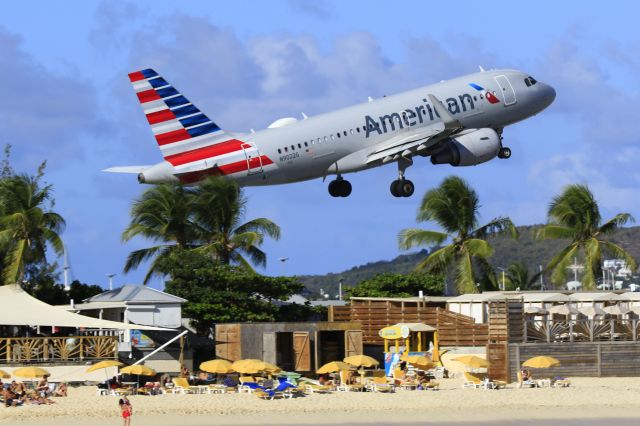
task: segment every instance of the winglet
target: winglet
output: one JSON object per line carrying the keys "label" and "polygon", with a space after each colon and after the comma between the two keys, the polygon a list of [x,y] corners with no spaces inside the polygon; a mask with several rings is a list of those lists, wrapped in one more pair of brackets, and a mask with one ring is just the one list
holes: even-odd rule
{"label": "winglet", "polygon": [[442,105],[441,101],[436,98],[434,94],[428,94],[427,96],[431,103],[432,103],[435,110],[442,120],[445,127],[445,129],[457,129],[463,127],[461,123],[456,119],[454,119],[447,109]]}

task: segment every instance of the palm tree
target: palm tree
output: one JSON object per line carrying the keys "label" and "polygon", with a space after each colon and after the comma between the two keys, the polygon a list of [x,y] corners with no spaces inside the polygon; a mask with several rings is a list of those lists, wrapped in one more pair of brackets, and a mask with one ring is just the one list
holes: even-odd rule
{"label": "palm tree", "polygon": [[624,259],[631,270],[636,270],[637,264],[630,254],[621,247],[604,238],[610,235],[628,222],[634,222],[634,218],[629,213],[619,213],[603,225],[598,205],[587,185],[573,184],[564,188],[563,192],[552,200],[548,210],[548,224],[538,231],[537,237],[541,239],[566,239],[571,242],[553,258],[546,269],[552,271],[552,280],[557,286],[565,283],[567,268],[574,258],[579,256],[584,259],[584,269],[582,284],[585,289],[592,289],[595,285],[596,275],[601,267],[602,252],[605,251],[617,258]]}
{"label": "palm tree", "polygon": [[505,271],[507,288],[505,290],[514,290],[518,289],[523,290],[528,290],[536,287],[536,282],[540,275],[540,272],[530,276],[529,271],[526,265],[522,262],[513,262]]}
{"label": "palm tree", "polygon": [[417,215],[417,221],[421,222],[433,220],[443,228],[444,232],[412,228],[401,231],[398,237],[400,248],[406,250],[419,246],[438,246],[448,240],[450,244],[436,250],[417,266],[417,270],[424,270],[445,274],[452,271],[458,293],[473,293],[477,291],[474,267],[486,275],[494,276],[487,259],[492,255],[493,250],[486,238],[494,234],[508,232],[513,237],[517,237],[517,232],[511,220],[507,217],[499,217],[478,228],[479,202],[477,194],[462,178],[452,176],[445,179],[438,187],[427,192],[424,196]]}
{"label": "palm tree", "polygon": [[234,263],[249,270],[253,270],[247,258],[253,263],[260,266],[266,266],[266,255],[259,247],[264,241],[265,235],[277,240],[280,236],[280,227],[266,218],[257,218],[241,224],[246,208],[246,199],[235,183],[226,180],[211,178],[202,183],[195,191],[195,200],[193,209],[199,229],[200,250],[205,251],[224,264]]}
{"label": "palm tree", "polygon": [[65,226],[65,221],[60,215],[47,209],[52,205],[52,185],[40,186],[41,171],[45,166],[41,166],[38,176],[18,175],[3,177],[0,181],[0,204],[3,210],[0,219],[0,246],[4,255],[3,263],[2,282],[6,284],[20,282],[24,279],[26,265],[45,260],[48,244],[59,255],[63,254],[64,249],[60,234]]}
{"label": "palm tree", "polygon": [[136,268],[144,261],[152,259],[151,265],[144,279],[146,285],[152,276],[159,273],[157,266],[158,260],[167,255],[176,248],[188,248],[194,246],[197,235],[197,230],[192,218],[192,205],[194,198],[194,190],[175,183],[165,183],[153,187],[145,191],[140,198],[133,203],[131,210],[131,222],[122,234],[122,240],[126,242],[137,236],[141,236],[160,243],[154,246],[133,251],[128,256],[124,269],[125,273]]}

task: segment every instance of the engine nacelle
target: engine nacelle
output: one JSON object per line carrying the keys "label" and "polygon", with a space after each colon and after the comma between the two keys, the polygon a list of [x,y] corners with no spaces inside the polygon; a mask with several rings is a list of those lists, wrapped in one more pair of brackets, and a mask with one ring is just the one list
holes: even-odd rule
{"label": "engine nacelle", "polygon": [[486,162],[494,158],[498,155],[501,145],[500,138],[496,131],[490,128],[483,128],[478,130],[449,139],[445,144],[444,148],[431,156],[431,160],[432,164],[449,164],[453,166],[471,166]]}

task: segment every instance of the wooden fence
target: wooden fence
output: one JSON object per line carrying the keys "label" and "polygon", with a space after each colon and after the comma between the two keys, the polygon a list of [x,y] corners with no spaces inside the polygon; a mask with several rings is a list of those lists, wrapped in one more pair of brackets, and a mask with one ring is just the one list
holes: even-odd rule
{"label": "wooden fence", "polygon": [[42,337],[20,338],[0,338],[0,362],[12,363],[68,361],[81,360],[116,359],[118,354],[118,336],[71,336],[69,337]]}
{"label": "wooden fence", "polygon": [[336,321],[359,322],[362,326],[364,344],[373,345],[384,345],[383,339],[377,334],[382,328],[399,323],[423,323],[437,328],[441,346],[484,346],[488,340],[488,329],[487,324],[476,324],[473,318],[452,312],[439,307],[425,306],[415,302],[411,303],[404,303],[389,301],[367,301],[367,303],[360,303],[348,306],[336,307],[330,307],[329,314],[329,321]]}
{"label": "wooden fence", "polygon": [[516,380],[516,376],[521,364],[531,357],[542,355],[552,356],[560,361],[561,365],[543,370],[534,370],[534,376],[543,377],[554,377],[558,376],[565,377],[588,376],[600,377],[615,376],[640,376],[640,365],[637,361],[640,357],[640,344],[633,342],[576,342],[572,344],[558,343],[509,344],[509,367],[511,380]]}

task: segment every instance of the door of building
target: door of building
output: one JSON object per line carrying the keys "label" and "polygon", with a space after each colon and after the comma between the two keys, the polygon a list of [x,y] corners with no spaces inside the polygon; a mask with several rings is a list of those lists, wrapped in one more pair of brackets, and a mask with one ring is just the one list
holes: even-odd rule
{"label": "door of building", "polygon": [[362,332],[361,330],[345,330],[345,357],[356,355],[360,355],[363,353]]}
{"label": "door of building", "polygon": [[311,353],[310,332],[293,332],[294,369],[296,371],[311,371]]}

